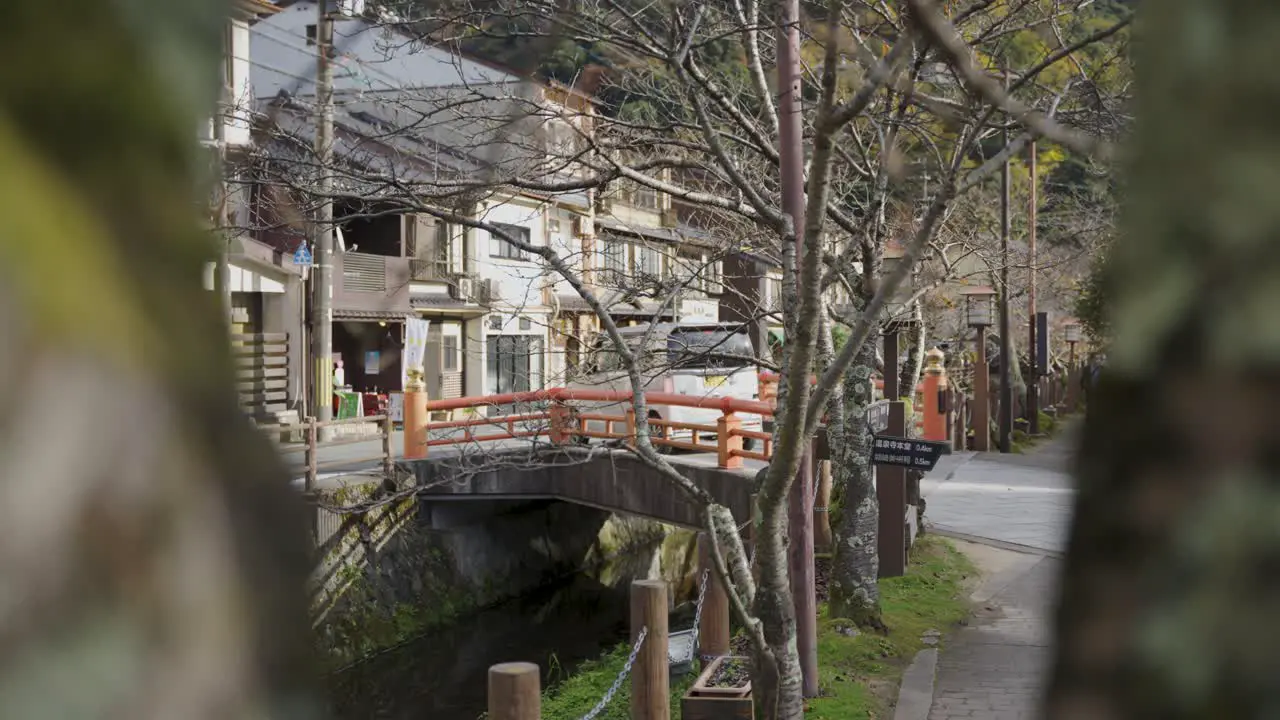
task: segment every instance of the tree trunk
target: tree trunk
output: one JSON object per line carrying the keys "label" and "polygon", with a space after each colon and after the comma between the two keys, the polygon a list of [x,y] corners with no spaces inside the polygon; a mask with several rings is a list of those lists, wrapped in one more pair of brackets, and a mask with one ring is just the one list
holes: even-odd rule
{"label": "tree trunk", "polygon": [[1044,716],[1048,718],[1259,718],[1280,716],[1275,670],[1280,666],[1279,574],[1280,428],[1274,420],[1279,394],[1275,310],[1280,304],[1280,267],[1274,260],[1280,224],[1273,179],[1280,168],[1280,129],[1265,108],[1280,105],[1280,65],[1258,59],[1272,56],[1280,22],[1280,5],[1239,0],[1169,1],[1144,5],[1142,56],[1138,61],[1141,127],[1130,177],[1128,231],[1113,250],[1113,338],[1101,382],[1090,397],[1077,472],[1078,496],[1058,608],[1056,659]]}
{"label": "tree trunk", "polygon": [[872,372],[875,360],[875,340],[868,339],[844,379],[844,432],[831,443],[837,500],[840,510],[836,521],[834,554],[829,589],[830,616],[848,619],[860,627],[883,631],[878,592],[878,503],[873,484],[873,468],[870,462],[871,434],[864,418],[873,396]]}
{"label": "tree trunk", "polygon": [[908,339],[908,350],[900,375],[900,386],[903,397],[910,398],[914,401],[916,387],[920,381],[926,348],[927,330],[923,322],[923,313],[918,301],[914,304],[912,316],[914,323]]}
{"label": "tree trunk", "polygon": [[[833,546],[832,523],[833,491],[832,462],[828,458],[817,465],[817,489],[815,493],[814,531],[815,547],[829,552]],[[819,377],[826,372],[834,358],[835,351],[829,314],[824,302],[824,310],[820,318],[817,346],[817,373]],[[843,393],[832,393],[827,404],[827,415],[826,432],[830,448],[831,438],[841,436],[844,431],[844,410]]]}
{"label": "tree trunk", "polygon": [[[0,573],[6,589],[0,620],[0,693],[6,715],[34,718],[304,718],[324,715],[310,694],[311,653],[306,583],[315,559],[304,510],[277,449],[239,409],[224,306],[199,280],[217,252],[198,210],[196,189],[210,159],[194,143],[197,118],[210,118],[227,5],[146,1],[131,3],[10,3],[1,46],[9,64],[43,52],[68,62],[31,63],[0,99],[0,172],[22,180],[21,190],[4,193],[0,224],[0,393],[15,411],[0,429],[5,468],[0,473]],[[79,22],[65,22],[72,8]]]}
{"label": "tree trunk", "polygon": [[[801,668],[796,643],[796,618],[788,574],[787,553],[786,494],[778,508],[762,508],[761,532],[757,547],[761,575],[756,595],[755,616],[760,619],[769,651],[767,656],[756,653],[754,658],[757,675],[753,676],[753,695],[759,720],[802,720],[804,705]],[[760,678],[760,687],[756,686],[756,677]]]}

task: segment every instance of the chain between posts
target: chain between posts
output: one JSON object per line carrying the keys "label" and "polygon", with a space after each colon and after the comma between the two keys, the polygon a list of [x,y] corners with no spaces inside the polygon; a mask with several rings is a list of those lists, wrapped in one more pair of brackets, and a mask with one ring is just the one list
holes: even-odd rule
{"label": "chain between posts", "polygon": [[623,668],[602,698],[588,713],[582,716],[581,720],[595,720],[612,701],[624,682],[630,674],[649,631],[646,626],[640,632],[628,658]]}
{"label": "chain between posts", "polygon": [[[687,660],[691,662],[698,654],[701,620],[708,583],[711,570],[708,568],[703,571],[698,597],[695,608],[695,612],[693,628],[693,641],[690,648]],[[701,659],[705,661],[709,658],[702,655]]]}

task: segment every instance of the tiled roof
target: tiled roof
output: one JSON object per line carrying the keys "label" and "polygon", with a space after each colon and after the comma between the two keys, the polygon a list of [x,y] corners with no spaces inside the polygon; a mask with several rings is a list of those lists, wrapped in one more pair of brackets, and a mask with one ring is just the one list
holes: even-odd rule
{"label": "tiled roof", "polygon": [[334,320],[381,320],[391,322],[403,322],[408,314],[404,312],[371,310],[334,309],[333,314]]}

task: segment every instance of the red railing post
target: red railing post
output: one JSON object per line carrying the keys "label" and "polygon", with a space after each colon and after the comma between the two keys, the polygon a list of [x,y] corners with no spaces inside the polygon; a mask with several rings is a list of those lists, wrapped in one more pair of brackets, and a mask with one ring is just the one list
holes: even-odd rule
{"label": "red railing post", "polygon": [[734,433],[742,428],[742,420],[730,410],[723,413],[717,421],[717,454],[719,468],[736,469],[743,467],[743,458],[735,453],[742,451],[742,437]]}
{"label": "red railing post", "polygon": [[637,423],[635,411],[633,407],[628,407],[625,413],[626,421],[625,420],[626,430],[625,442],[629,445],[634,446],[636,442]]}
{"label": "red railing post", "polygon": [[406,459],[425,458],[428,453],[429,421],[428,396],[422,381],[411,378],[404,392],[403,440],[404,448],[403,454]]}
{"label": "red railing post", "polygon": [[570,438],[569,424],[571,420],[569,408],[560,400],[554,400],[550,406],[549,415],[549,438],[552,443],[559,445],[568,443]]}

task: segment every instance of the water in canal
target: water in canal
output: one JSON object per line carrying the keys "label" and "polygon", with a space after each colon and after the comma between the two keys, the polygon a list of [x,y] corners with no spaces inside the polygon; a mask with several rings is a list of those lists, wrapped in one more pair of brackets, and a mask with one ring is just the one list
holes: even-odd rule
{"label": "water in canal", "polygon": [[[526,596],[477,613],[330,677],[329,690],[335,716],[341,720],[387,719],[474,720],[485,711],[487,670],[493,664],[511,661],[535,662],[542,668],[544,688],[547,684],[547,672],[553,661],[565,674],[628,639],[628,585],[633,578],[649,577],[660,546],[656,545],[628,553],[600,568],[579,573]],[[689,625],[690,619],[672,619],[672,630]]]}

